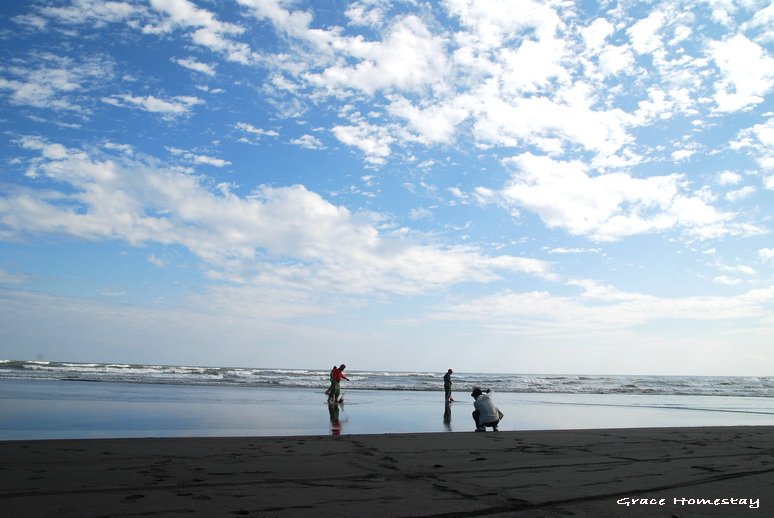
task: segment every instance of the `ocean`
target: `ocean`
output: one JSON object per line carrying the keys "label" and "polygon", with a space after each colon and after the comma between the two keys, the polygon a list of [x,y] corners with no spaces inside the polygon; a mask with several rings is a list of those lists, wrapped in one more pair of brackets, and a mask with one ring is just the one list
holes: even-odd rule
{"label": "ocean", "polygon": [[278,369],[0,360],[0,440],[66,438],[193,436],[294,435],[461,431],[472,430],[470,389],[474,386],[492,389],[496,403],[505,414],[500,430],[691,426],[774,425],[774,377],[637,376],[497,374],[455,372],[453,376],[455,402],[447,408],[443,403],[442,372],[348,371],[349,382],[342,382],[346,404],[330,408],[322,391],[328,386],[329,369]]}
{"label": "ocean", "polygon": [[[304,388],[327,387],[330,369],[285,369],[119,364],[0,360],[0,379],[24,379],[157,384]],[[489,388],[497,392],[583,394],[703,395],[755,397],[774,397],[774,377],[659,376],[548,375],[464,373],[460,372],[453,375],[455,386],[468,391],[473,386]],[[442,384],[443,372],[356,371],[346,370],[350,381],[349,390],[437,391]]]}

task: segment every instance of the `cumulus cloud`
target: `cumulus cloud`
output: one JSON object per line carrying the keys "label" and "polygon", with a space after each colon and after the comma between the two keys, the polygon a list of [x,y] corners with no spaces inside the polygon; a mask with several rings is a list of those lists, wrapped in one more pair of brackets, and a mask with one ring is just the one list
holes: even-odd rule
{"label": "cumulus cloud", "polygon": [[665,14],[657,10],[650,13],[647,17],[636,22],[626,31],[631,39],[632,46],[636,53],[641,54],[649,54],[661,48],[663,44],[660,32],[666,20]]}
{"label": "cumulus cloud", "polygon": [[233,39],[245,32],[245,28],[237,24],[219,21],[214,13],[198,6],[187,0],[151,0],[150,4],[162,18],[159,22],[147,21],[142,30],[147,33],[166,33],[176,30],[186,31],[192,42],[224,56],[227,60],[247,65],[261,59],[246,43]]}
{"label": "cumulus cloud", "polygon": [[377,27],[384,23],[385,14],[383,9],[376,5],[368,5],[370,2],[354,2],[348,6],[345,12],[346,15],[349,19],[351,25],[356,25]]}
{"label": "cumulus cloud", "polygon": [[697,237],[705,238],[752,231],[732,224],[733,215],[721,212],[705,202],[700,196],[692,196],[684,192],[682,175],[653,176],[646,178],[636,178],[625,173],[593,174],[582,161],[556,161],[546,157],[526,153],[503,161],[514,171],[511,179],[499,192],[479,188],[477,192],[482,201],[525,209],[538,214],[545,224],[552,228],[563,228],[571,234],[586,236],[596,241],[614,241],[629,236],[680,228]]}
{"label": "cumulus cloud", "polygon": [[369,164],[376,165],[384,164],[386,160],[390,155],[392,151],[390,146],[395,141],[388,129],[381,126],[370,124],[363,120],[359,120],[356,125],[341,125],[333,127],[332,131],[335,137],[341,142],[347,145],[355,147],[364,153],[366,160]]}
{"label": "cumulus cloud", "polygon": [[427,245],[395,233],[378,230],[379,216],[365,212],[354,213],[299,185],[278,188],[262,186],[246,197],[238,197],[227,190],[211,191],[200,177],[147,158],[90,154],[32,137],[20,141],[23,148],[41,153],[32,166],[36,176],[68,185],[68,191],[38,191],[23,190],[0,198],[0,221],[4,234],[55,233],[90,239],[121,239],[133,245],[148,243],[183,246],[213,267],[213,278],[244,282],[272,282],[306,290],[313,285],[326,292],[373,293],[415,293],[463,282],[490,282],[500,278],[500,272],[517,272],[551,279],[551,265],[536,259],[511,256],[489,256],[472,247]]}
{"label": "cumulus cloud", "polygon": [[416,140],[429,145],[437,143],[448,144],[453,142],[458,125],[469,116],[470,110],[461,99],[453,100],[431,104],[426,107],[418,106],[402,96],[395,96],[388,108],[389,112],[393,115],[405,120],[407,125],[416,135]]}
{"label": "cumulus cloud", "polygon": [[735,172],[731,171],[722,171],[718,176],[718,178],[720,185],[736,185],[740,183],[742,179],[741,175]]}
{"label": "cumulus cloud", "polygon": [[757,124],[739,131],[735,138],[731,141],[730,145],[732,149],[741,150],[749,150],[765,173],[774,171],[774,118],[770,117],[763,123]]}
{"label": "cumulus cloud", "polygon": [[717,83],[714,97],[719,111],[724,112],[738,111],[759,103],[763,102],[764,96],[774,88],[774,59],[762,47],[740,33],[724,41],[716,41],[709,44],[710,54],[721,71],[722,77]]}
{"label": "cumulus cloud", "polygon": [[532,97],[509,102],[497,97],[491,97],[484,100],[478,111],[480,115],[475,122],[476,137],[484,142],[499,146],[510,147],[534,145],[547,154],[554,154],[563,151],[566,146],[581,145],[589,151],[606,154],[613,154],[632,138],[626,132],[624,120],[626,116],[619,110],[604,112],[592,110],[584,100],[567,104],[543,97]]}
{"label": "cumulus cloud", "polygon": [[291,143],[300,147],[307,149],[324,149],[325,146],[323,144],[320,140],[312,135],[306,134],[299,137],[291,140]]}
{"label": "cumulus cloud", "polygon": [[441,81],[446,68],[446,55],[443,51],[443,40],[432,34],[418,17],[406,16],[395,21],[387,31],[382,42],[365,43],[349,41],[347,46],[351,56],[359,60],[355,65],[333,65],[318,73],[311,73],[306,77],[310,82],[319,87],[332,90],[355,88],[369,94],[377,91],[394,88],[406,91],[416,91]]}

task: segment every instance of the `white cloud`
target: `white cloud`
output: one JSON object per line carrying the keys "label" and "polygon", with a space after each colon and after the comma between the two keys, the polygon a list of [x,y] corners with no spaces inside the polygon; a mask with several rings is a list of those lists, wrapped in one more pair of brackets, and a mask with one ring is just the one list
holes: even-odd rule
{"label": "white cloud", "polygon": [[[749,150],[765,173],[769,173],[774,172],[774,118],[770,117],[765,122],[739,131],[735,138],[730,143],[731,148],[737,150],[745,149]],[[769,176],[769,179],[764,178],[764,188],[773,189],[770,185],[771,180]]]}
{"label": "white cloud", "polygon": [[511,39],[530,31],[534,31],[537,40],[550,39],[554,37],[560,20],[555,10],[549,5],[529,0],[520,3],[519,8],[514,10],[513,5],[495,0],[447,0],[445,4],[448,11],[460,20],[460,23],[470,31],[470,45],[481,51],[485,51],[500,47]]}
{"label": "white cloud", "polygon": [[205,103],[203,100],[193,96],[177,96],[167,99],[162,99],[151,95],[145,96],[137,96],[129,94],[121,94],[102,98],[102,101],[108,104],[119,107],[136,108],[152,113],[158,113],[163,115],[167,119],[172,119],[176,117],[190,114],[194,106]]}
{"label": "white cloud", "polygon": [[159,258],[153,254],[151,254],[148,258],[148,262],[160,268],[165,268],[167,265],[165,261],[163,259]]}
{"label": "white cloud", "polygon": [[696,153],[696,149],[688,147],[681,148],[683,149],[678,149],[672,152],[672,159],[676,162],[683,161],[688,159]]}
{"label": "white cloud", "polygon": [[740,274],[748,276],[752,276],[756,275],[755,269],[749,266],[745,265],[730,265],[719,263],[718,266],[721,270],[732,273],[736,274]]}
{"label": "white cloud", "polygon": [[38,8],[39,14],[47,18],[52,18],[61,23],[76,25],[91,24],[97,27],[102,27],[108,24],[127,20],[146,14],[146,7],[130,2],[97,0],[72,0],[71,4],[58,6],[44,5]]}
{"label": "white cloud", "polygon": [[208,64],[200,62],[192,58],[181,58],[179,59],[173,59],[174,62],[187,69],[202,73],[209,76],[215,76],[215,66]]}
{"label": "white cloud", "polygon": [[600,253],[602,249],[598,248],[575,248],[557,247],[549,250],[549,253],[554,254],[567,254],[590,253]]}
{"label": "white cloud", "polygon": [[203,164],[221,168],[232,164],[231,162],[218,158],[198,154],[178,148],[168,147],[168,151],[172,154],[177,156],[181,156],[190,162],[197,164]]}
{"label": "white cloud", "polygon": [[546,225],[552,228],[562,228],[574,235],[584,235],[596,241],[614,241],[629,236],[682,228],[692,235],[702,238],[718,237],[727,234],[759,231],[734,225],[730,214],[721,213],[697,196],[684,195],[681,175],[656,176],[645,178],[636,178],[624,173],[591,175],[588,166],[579,161],[558,161],[526,153],[504,161],[514,170],[511,181],[498,192],[482,190],[477,191],[485,202],[498,203],[506,207],[524,208],[539,215]]}
{"label": "white cloud", "polygon": [[[593,52],[598,53],[601,68],[606,75],[621,73],[634,62],[629,45],[609,45],[607,40],[617,28],[613,22],[600,19],[576,32],[562,21],[561,8],[525,0],[518,10],[497,2],[448,1],[443,4],[451,16],[459,19],[462,29],[451,36],[414,15],[396,16],[384,25],[377,16],[366,22],[364,14],[382,12],[361,3],[352,5],[348,12],[354,26],[372,26],[377,37],[354,36],[340,27],[314,24],[313,10],[291,9],[289,4],[275,0],[239,0],[255,18],[272,23],[278,33],[289,41],[292,52],[267,56],[261,62],[273,68],[268,83],[276,96],[289,96],[272,101],[284,116],[304,112],[303,103],[311,99],[385,95],[389,101],[386,112],[376,109],[356,120],[340,121],[329,128],[340,141],[363,151],[369,165],[383,165],[392,154],[393,145],[447,145],[455,138],[463,121],[472,120],[473,142],[481,147],[533,146],[555,156],[579,145],[597,154],[597,163],[619,163],[632,153],[624,148],[634,141],[627,128],[639,120],[619,109],[599,104],[598,85],[575,78],[577,65],[566,42],[582,38]],[[649,18],[629,29],[639,51],[649,52],[662,45],[658,35],[667,18],[656,10]],[[663,99],[654,116],[664,115],[692,101],[687,88],[669,88],[671,100]],[[212,15],[196,17],[189,7],[186,14],[172,16],[181,23],[204,25],[214,23]],[[690,152],[682,149],[680,159]],[[686,37],[678,28],[674,34]],[[541,94],[522,96],[525,92]],[[679,37],[670,44],[678,45]]]}
{"label": "white cloud", "polygon": [[67,191],[22,191],[0,198],[0,220],[8,234],[53,233],[94,240],[118,238],[136,246],[151,243],[183,246],[213,267],[212,278],[251,284],[283,286],[300,294],[314,288],[322,293],[418,293],[462,282],[490,282],[500,278],[499,272],[516,272],[552,279],[550,264],[535,259],[510,256],[488,256],[471,247],[450,247],[422,244],[399,231],[391,233],[378,230],[379,217],[367,212],[353,213],[298,185],[278,188],[262,186],[243,199],[224,189],[211,191],[201,178],[147,159],[93,155],[36,139],[24,140],[25,148],[40,151],[41,157],[32,163],[37,175],[67,185]]}
{"label": "white cloud", "polygon": [[360,119],[356,125],[341,125],[333,127],[332,131],[335,137],[344,144],[355,147],[362,151],[365,155],[366,161],[373,165],[380,165],[385,163],[386,159],[391,153],[390,145],[394,142],[394,138],[389,134],[389,130],[383,127],[370,124]]}
{"label": "white cloud", "polygon": [[774,259],[774,248],[763,248],[758,251],[758,256],[764,260],[770,260]]}
{"label": "white cloud", "polygon": [[40,31],[47,27],[48,21],[45,17],[34,14],[25,14],[23,15],[18,15],[11,18],[11,20],[20,25],[31,29]]}
{"label": "white cloud", "polygon": [[436,84],[446,71],[446,55],[443,50],[444,38],[433,35],[420,18],[412,15],[394,18],[391,24],[384,29],[381,40],[366,41],[362,36],[351,37],[343,36],[340,28],[334,26],[328,30],[311,28],[312,13],[304,11],[290,11],[282,7],[277,0],[239,0],[255,18],[271,21],[280,32],[309,46],[310,56],[300,56],[304,62],[294,64],[296,68],[301,65],[300,73],[296,72],[297,78],[334,95],[345,95],[346,91],[355,90],[371,94],[378,91],[395,89],[415,91]]}
{"label": "white cloud", "polygon": [[531,92],[540,92],[550,85],[552,81],[566,82],[569,75],[562,62],[566,50],[564,41],[559,38],[550,38],[535,42],[527,39],[515,51],[506,47],[500,50],[498,59],[503,68],[501,79],[503,95],[520,95]]}
{"label": "white cloud", "polygon": [[237,128],[242,131],[254,138],[271,137],[278,137],[279,133],[275,130],[268,130],[261,128],[256,127],[248,123],[238,122],[236,125]]}
{"label": "white cloud", "polygon": [[657,11],[652,11],[647,17],[636,22],[626,31],[630,37],[633,49],[639,54],[648,54],[658,50],[664,45],[659,34],[666,20],[664,13]]}
{"label": "white cloud", "polygon": [[[753,290],[733,297],[705,296],[675,297],[659,297],[637,293],[623,292],[609,287],[599,286],[592,282],[578,284],[592,289],[577,296],[559,296],[544,292],[506,292],[459,302],[450,301],[434,315],[437,319],[465,322],[478,322],[488,327],[502,331],[524,335],[547,335],[555,337],[568,337],[580,334],[615,333],[653,322],[682,320],[705,321],[732,321],[736,319],[756,319],[764,323],[769,314],[768,306],[774,299],[774,288]],[[718,277],[717,282],[723,283],[730,280]]]}
{"label": "white cloud", "polygon": [[104,82],[113,77],[113,65],[111,61],[100,57],[85,58],[78,60],[49,53],[33,54],[26,60],[17,59],[14,65],[0,70],[4,77],[0,76],[0,90],[9,91],[11,104],[58,110],[88,111],[87,107],[83,106],[81,99],[87,91],[97,88]]}
{"label": "white cloud", "polygon": [[110,150],[116,150],[127,155],[134,155],[134,149],[131,145],[111,142],[105,142],[103,145],[104,148]]}
{"label": "white cloud", "polygon": [[389,27],[382,42],[364,42],[360,40],[339,40],[337,46],[357,62],[353,65],[335,64],[318,73],[308,73],[306,79],[318,87],[332,91],[354,89],[370,94],[383,90],[391,90],[416,91],[440,83],[447,70],[446,55],[443,49],[444,42],[441,38],[433,35],[419,18],[414,16],[407,16],[397,20]]}
{"label": "white cloud", "polygon": [[460,99],[449,102],[442,102],[431,105],[425,108],[418,107],[402,96],[394,97],[387,110],[393,115],[405,119],[409,128],[417,134],[417,140],[425,144],[432,144],[436,143],[449,144],[453,141],[457,126],[469,116],[469,110]]}
{"label": "white cloud", "polygon": [[209,165],[220,168],[226,166],[231,165],[231,162],[218,158],[205,155],[194,155],[193,157],[194,163],[199,164],[204,164]]}
{"label": "white cloud", "polygon": [[508,102],[498,97],[483,98],[483,104],[476,107],[478,117],[474,125],[476,137],[483,142],[501,146],[525,146],[534,145],[545,152],[553,154],[562,151],[565,145],[570,146],[578,144],[590,151],[606,155],[614,153],[631,140],[625,129],[627,116],[621,110],[599,111],[592,110],[584,100],[563,104],[546,97],[530,97]]}
{"label": "white cloud", "polygon": [[144,26],[143,30],[148,33],[170,32],[175,29],[192,30],[189,36],[193,42],[225,56],[227,60],[247,65],[256,62],[259,58],[246,43],[236,41],[231,37],[245,33],[245,28],[236,24],[219,21],[213,12],[198,7],[187,0],[151,0],[151,6],[158,12],[167,16],[159,24],[149,23]]}
{"label": "white cloud", "polygon": [[355,2],[348,6],[344,14],[349,18],[351,25],[356,25],[378,27],[384,23],[385,15],[384,10],[377,6],[367,5],[371,2]]}
{"label": "white cloud", "polygon": [[737,185],[741,182],[742,178],[741,174],[731,171],[722,171],[718,176],[718,178],[720,185]]}
{"label": "white cloud", "polygon": [[741,27],[742,31],[746,33],[751,32],[761,32],[758,41],[765,43],[770,43],[774,42],[774,4],[763,2],[764,6],[753,15],[748,22],[745,22]]}
{"label": "white cloud", "polygon": [[634,59],[628,47],[622,46],[608,45],[599,53],[599,65],[602,71],[607,75],[615,75],[625,70],[632,65]]}
{"label": "white cloud", "polygon": [[603,47],[607,38],[615,31],[615,27],[606,19],[602,18],[598,18],[594,20],[586,27],[581,30],[581,34],[587,47],[592,50],[597,50]]}
{"label": "white cloud", "polygon": [[718,110],[722,112],[729,112],[742,110],[750,106],[763,102],[764,98],[774,87],[774,59],[760,46],[743,35],[738,34],[724,41],[714,41],[709,43],[709,52],[721,72],[722,77],[716,85],[716,91],[714,95]]}
{"label": "white cloud", "polygon": [[726,195],[726,199],[732,202],[737,202],[749,197],[754,194],[758,190],[753,186],[746,186],[738,190],[729,191]]}
{"label": "white cloud", "polygon": [[299,11],[292,12],[283,8],[281,0],[237,0],[239,4],[249,9],[251,14],[257,18],[263,20],[269,19],[279,29],[290,36],[316,38],[326,42],[328,34],[324,31],[317,31],[311,34],[307,34],[310,32],[309,26],[313,17],[309,12]]}
{"label": "white cloud", "polygon": [[290,142],[295,145],[299,146],[306,149],[324,149],[325,147],[320,140],[312,135],[306,134],[298,138],[292,139]]}
{"label": "white cloud", "polygon": [[717,276],[712,279],[713,283],[721,285],[733,286],[738,285],[742,283],[741,279],[727,276]]}
{"label": "white cloud", "polygon": [[429,219],[433,217],[433,212],[427,208],[421,207],[423,208],[415,208],[410,211],[409,216],[412,221],[416,221],[424,219]]}
{"label": "white cloud", "polygon": [[634,113],[634,117],[638,124],[645,125],[652,121],[669,117],[674,107],[674,103],[669,99],[667,93],[662,89],[658,87],[652,87],[648,89],[648,98],[638,102],[638,108]]}

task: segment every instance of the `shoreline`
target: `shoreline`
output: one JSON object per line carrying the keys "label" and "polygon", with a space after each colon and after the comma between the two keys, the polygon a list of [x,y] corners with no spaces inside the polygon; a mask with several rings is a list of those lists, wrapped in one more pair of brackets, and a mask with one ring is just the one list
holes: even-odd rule
{"label": "shoreline", "polygon": [[774,426],[728,426],[718,427],[596,429],[442,433],[357,434],[337,436],[213,437],[122,439],[49,439],[0,442],[0,454],[4,460],[0,473],[0,503],[6,516],[81,516],[196,513],[201,515],[270,516],[492,516],[556,517],[573,515],[578,517],[725,516],[769,515],[774,507]]}
{"label": "shoreline", "polygon": [[[474,431],[472,398],[466,393],[457,390],[454,394],[458,401],[445,408],[442,392],[352,390],[345,393],[345,404],[331,411],[322,389],[261,388],[49,381],[7,380],[0,383],[0,440],[170,437],[271,436],[298,436],[332,434],[463,432]],[[639,428],[653,425],[683,427],[712,426],[754,426],[774,424],[774,398],[723,396],[676,396],[605,394],[548,394],[494,393],[495,402],[505,415],[500,431],[567,429]]]}

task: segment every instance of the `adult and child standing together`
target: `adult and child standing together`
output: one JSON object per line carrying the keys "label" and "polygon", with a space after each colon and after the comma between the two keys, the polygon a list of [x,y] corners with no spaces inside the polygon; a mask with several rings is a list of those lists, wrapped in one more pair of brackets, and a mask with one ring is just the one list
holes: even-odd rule
{"label": "adult and child standing together", "polygon": [[340,394],[341,390],[340,387],[340,383],[343,379],[349,381],[349,378],[344,373],[346,366],[345,364],[341,364],[338,368],[334,365],[330,373],[330,386],[326,393],[328,396],[328,403],[330,404],[343,403],[343,399]]}

